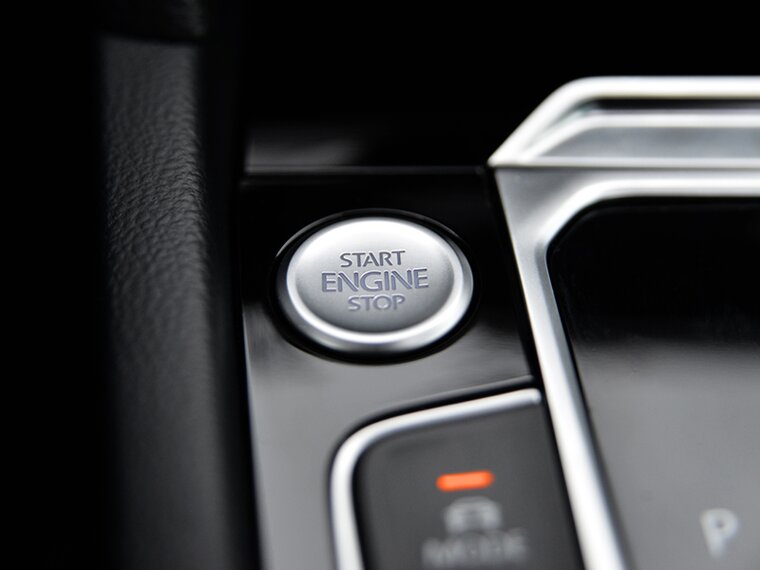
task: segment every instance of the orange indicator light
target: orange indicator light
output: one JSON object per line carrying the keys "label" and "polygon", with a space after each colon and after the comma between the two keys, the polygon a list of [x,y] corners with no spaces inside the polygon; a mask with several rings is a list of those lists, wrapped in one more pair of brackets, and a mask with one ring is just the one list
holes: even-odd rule
{"label": "orange indicator light", "polygon": [[461,473],[445,474],[438,477],[436,481],[436,485],[439,490],[445,492],[451,492],[486,488],[492,485],[494,480],[494,476],[492,472],[487,470],[475,471]]}

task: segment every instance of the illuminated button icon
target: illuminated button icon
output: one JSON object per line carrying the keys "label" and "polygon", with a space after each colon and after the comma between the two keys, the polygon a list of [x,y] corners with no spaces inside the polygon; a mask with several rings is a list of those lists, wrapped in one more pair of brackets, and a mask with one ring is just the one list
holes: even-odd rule
{"label": "illuminated button icon", "polygon": [[452,492],[468,490],[483,489],[491,486],[494,480],[494,474],[490,471],[485,470],[481,471],[475,471],[440,475],[436,481],[436,485],[439,490],[445,492]]}
{"label": "illuminated button icon", "polygon": [[439,339],[452,330],[465,314],[471,301],[473,285],[470,267],[461,250],[447,237],[422,225],[402,219],[376,216],[350,219],[334,223],[317,231],[291,250],[283,260],[277,281],[277,295],[286,316],[306,336],[328,348],[356,354],[389,354],[418,349]]}

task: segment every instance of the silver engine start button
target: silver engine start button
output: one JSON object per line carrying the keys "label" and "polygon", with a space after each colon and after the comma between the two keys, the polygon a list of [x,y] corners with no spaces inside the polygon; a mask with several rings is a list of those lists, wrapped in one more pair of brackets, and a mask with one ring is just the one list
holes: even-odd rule
{"label": "silver engine start button", "polygon": [[284,260],[278,276],[277,295],[286,315],[299,330],[314,341],[332,349],[358,354],[382,353],[391,354],[417,349],[438,340],[456,326],[467,310],[472,297],[473,283],[470,267],[462,252],[451,240],[421,225],[401,219],[377,216],[352,219],[335,223],[319,230],[304,241]]}

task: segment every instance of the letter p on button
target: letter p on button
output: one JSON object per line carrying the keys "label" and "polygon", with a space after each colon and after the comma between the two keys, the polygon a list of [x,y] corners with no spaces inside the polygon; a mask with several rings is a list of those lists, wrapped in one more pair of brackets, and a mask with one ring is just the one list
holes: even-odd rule
{"label": "letter p on button", "polygon": [[719,559],[723,556],[730,541],[736,536],[740,529],[740,521],[737,515],[732,511],[725,508],[717,508],[703,511],[700,517],[701,526],[708,549],[711,555],[715,559]]}

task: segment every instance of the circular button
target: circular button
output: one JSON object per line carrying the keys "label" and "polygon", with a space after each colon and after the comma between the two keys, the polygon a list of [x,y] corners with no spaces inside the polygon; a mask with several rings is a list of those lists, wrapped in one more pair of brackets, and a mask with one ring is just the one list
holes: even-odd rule
{"label": "circular button", "polygon": [[438,340],[452,329],[464,315],[471,301],[473,285],[470,267],[461,250],[448,238],[419,224],[397,218],[374,216],[341,221],[320,229],[297,246],[284,261],[278,275],[277,294],[286,315],[299,330],[313,340],[329,348],[356,354],[392,354],[416,349]]}

